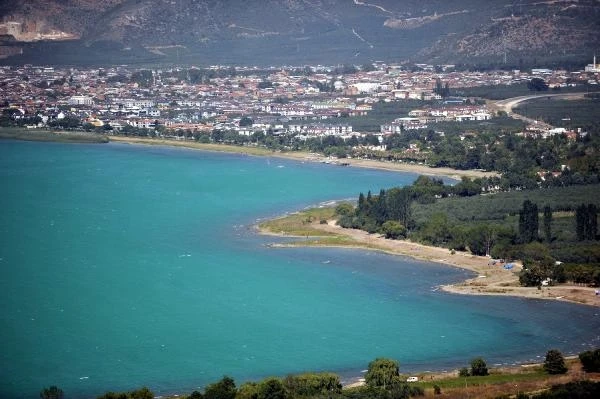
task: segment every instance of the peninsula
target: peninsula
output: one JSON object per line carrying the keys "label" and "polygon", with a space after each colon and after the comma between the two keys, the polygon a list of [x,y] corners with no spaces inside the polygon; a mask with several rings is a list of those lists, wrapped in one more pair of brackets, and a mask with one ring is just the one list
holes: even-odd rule
{"label": "peninsula", "polygon": [[494,263],[489,257],[473,255],[464,251],[451,251],[446,248],[425,245],[406,240],[395,240],[387,239],[380,234],[371,234],[362,230],[343,228],[337,225],[333,208],[320,208],[300,212],[262,223],[257,227],[262,234],[298,238],[284,244],[271,244],[274,247],[310,246],[361,248],[361,249],[382,251],[395,255],[406,256],[425,261],[438,263],[471,271],[476,276],[454,284],[439,286],[442,290],[456,294],[514,296],[535,299],[558,300],[600,307],[600,298],[594,288],[571,284],[538,287],[523,287],[519,285],[518,273],[522,270],[522,264],[514,263],[511,269],[504,268],[502,263]]}

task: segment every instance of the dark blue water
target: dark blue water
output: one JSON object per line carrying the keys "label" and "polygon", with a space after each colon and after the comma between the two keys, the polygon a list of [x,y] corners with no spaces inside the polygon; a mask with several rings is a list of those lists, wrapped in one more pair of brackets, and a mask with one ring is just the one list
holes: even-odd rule
{"label": "dark blue water", "polygon": [[37,396],[43,387],[56,384],[71,396],[95,396],[109,390],[133,389],[145,385],[156,393],[188,392],[229,374],[239,381],[311,370],[331,370],[354,376],[377,356],[399,359],[402,370],[424,370],[466,366],[474,356],[483,356],[490,364],[536,360],[552,347],[574,354],[598,344],[600,321],[598,309],[561,303],[509,298],[455,296],[435,291],[435,286],[467,277],[463,270],[377,253],[354,250],[305,248],[283,249],[265,245],[275,239],[256,235],[252,226],[259,220],[330,200],[356,197],[358,193],[412,183],[415,175],[283,160],[165,148],[122,145],[78,145],[0,141],[0,303],[2,310],[0,321],[0,397]]}

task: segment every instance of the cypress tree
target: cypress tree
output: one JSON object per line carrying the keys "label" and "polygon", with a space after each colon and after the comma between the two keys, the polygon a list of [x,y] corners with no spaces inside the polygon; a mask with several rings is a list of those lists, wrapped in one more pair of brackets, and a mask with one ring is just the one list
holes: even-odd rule
{"label": "cypress tree", "polygon": [[519,238],[522,243],[528,243],[538,239],[539,220],[538,213],[538,209],[537,205],[528,200],[524,200],[523,207],[519,215]]}
{"label": "cypress tree", "polygon": [[585,227],[586,233],[586,239],[591,240],[595,240],[597,235],[597,215],[598,211],[597,207],[593,204],[589,204],[587,208],[587,212],[586,229]]}
{"label": "cypress tree", "polygon": [[545,205],[544,209],[543,220],[543,224],[545,240],[548,242],[550,242],[552,238],[552,211],[550,207]]}
{"label": "cypress tree", "polygon": [[364,194],[361,192],[359,195],[357,209],[357,215],[360,216],[365,212],[366,205],[365,200]]}
{"label": "cypress tree", "polygon": [[386,220],[386,214],[387,216],[386,207],[386,192],[382,188],[373,208],[373,216],[377,224],[379,225],[383,224]]}
{"label": "cypress tree", "polygon": [[587,216],[587,207],[583,204],[582,204],[576,208],[576,236],[578,241],[582,241],[586,239],[585,228]]}

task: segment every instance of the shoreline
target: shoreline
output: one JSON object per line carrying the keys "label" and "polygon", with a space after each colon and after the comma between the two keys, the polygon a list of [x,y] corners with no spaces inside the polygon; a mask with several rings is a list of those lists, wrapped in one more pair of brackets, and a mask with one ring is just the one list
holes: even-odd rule
{"label": "shoreline", "polygon": [[[509,296],[530,299],[557,300],[583,305],[600,307],[600,296],[595,294],[595,288],[567,284],[554,286],[534,287],[523,287],[519,285],[518,274],[522,269],[522,265],[515,263],[512,269],[508,270],[504,268],[502,263],[490,264],[491,258],[473,255],[463,251],[457,251],[453,254],[449,249],[425,245],[405,240],[390,240],[378,234],[370,234],[362,230],[342,228],[336,225],[335,221],[329,220],[327,224],[322,224],[318,221],[313,221],[309,227],[322,232],[329,237],[335,236],[347,239],[338,244],[313,236],[313,241],[294,241],[284,244],[271,244],[272,247],[312,246],[353,248],[357,249],[382,251],[393,255],[406,256],[416,259],[459,268],[476,274],[475,276],[453,284],[448,284],[437,286],[443,291],[451,294]],[[264,228],[258,227],[259,234],[288,237],[294,236],[274,232]]]}
{"label": "shoreline", "polygon": [[[114,142],[132,144],[166,146],[192,149],[215,152],[219,152],[257,156],[267,156],[297,161],[322,163],[329,158],[323,155],[299,151],[285,152],[278,152],[261,147],[237,146],[223,144],[201,143],[195,141],[163,139],[121,136],[109,136],[109,142]],[[463,176],[472,178],[498,176],[496,172],[487,172],[475,170],[459,170],[445,167],[437,168],[416,164],[362,159],[344,158],[336,161],[342,162],[347,166],[389,171],[412,173],[431,176],[441,176],[459,180]],[[331,166],[342,166],[332,162]]]}
{"label": "shoreline", "polygon": [[49,130],[33,129],[7,128],[0,128],[0,139],[5,140],[13,140],[39,142],[54,142],[80,144],[104,144],[109,142],[108,138],[105,136],[92,133],[76,131]]}

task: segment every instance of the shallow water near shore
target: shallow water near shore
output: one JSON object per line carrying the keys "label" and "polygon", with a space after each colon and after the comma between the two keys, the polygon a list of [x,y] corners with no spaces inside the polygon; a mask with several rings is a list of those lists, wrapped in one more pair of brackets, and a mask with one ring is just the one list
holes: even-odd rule
{"label": "shallow water near shore", "polygon": [[58,385],[68,397],[97,396],[109,390],[127,390],[147,386],[156,394],[192,391],[229,374],[238,382],[273,375],[324,370],[341,372],[345,376],[356,376],[374,358],[384,356],[400,360],[402,370],[436,370],[467,365],[472,357],[483,356],[488,364],[539,361],[550,347],[572,354],[600,345],[600,309],[563,303],[509,298],[457,296],[437,291],[436,286],[470,276],[461,269],[353,249],[271,248],[266,245],[278,238],[257,236],[252,228],[256,221],[334,199],[355,198],[358,193],[412,183],[415,175],[257,157],[158,147],[14,142],[0,142],[0,209],[0,303],[3,309],[0,321],[0,397],[37,397],[43,386]]}

